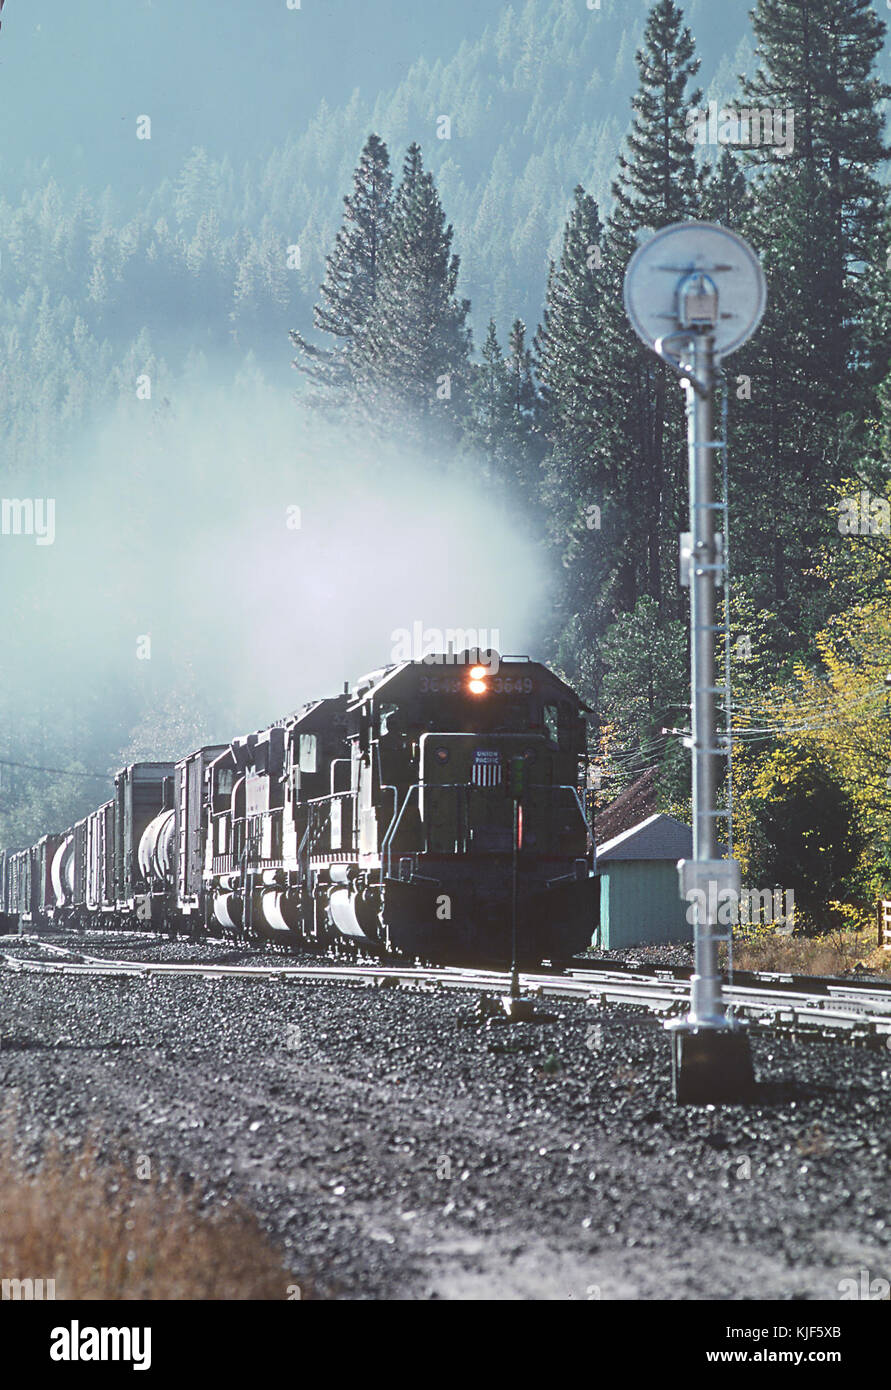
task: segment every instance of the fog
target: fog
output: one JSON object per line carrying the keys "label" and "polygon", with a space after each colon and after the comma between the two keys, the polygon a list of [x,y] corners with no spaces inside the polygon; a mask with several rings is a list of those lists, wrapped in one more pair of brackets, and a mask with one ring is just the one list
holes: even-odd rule
{"label": "fog", "polygon": [[127,398],[54,463],[55,540],[50,546],[24,534],[3,537],[2,574],[9,618],[3,679],[6,746],[21,750],[28,712],[39,705],[43,759],[75,756],[92,767],[114,766],[114,756],[178,756],[204,738],[226,738],[261,726],[393,659],[401,629],[484,629],[503,651],[531,651],[548,604],[544,562],[520,524],[484,486],[473,459],[434,463],[397,444],[379,450],[367,437],[328,425],[295,401],[293,386],[272,382],[251,362],[235,375],[200,361],[177,379],[159,374],[148,399]]}

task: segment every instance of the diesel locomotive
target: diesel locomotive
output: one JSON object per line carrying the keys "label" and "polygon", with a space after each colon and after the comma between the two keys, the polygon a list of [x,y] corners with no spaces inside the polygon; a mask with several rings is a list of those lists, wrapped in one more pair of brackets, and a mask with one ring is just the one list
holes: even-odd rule
{"label": "diesel locomotive", "polygon": [[30,849],[0,852],[0,907],[8,927],[135,925],[170,932],[191,928],[237,938],[351,947],[444,963],[492,962],[532,964],[571,956],[589,945],[597,916],[592,837],[585,810],[586,708],[576,693],[547,667],[530,659],[470,651],[395,663],[369,673],[338,695],[313,701],[264,730],[195,751],[175,763],[136,763],[115,775],[114,797],[61,835],[45,835]]}

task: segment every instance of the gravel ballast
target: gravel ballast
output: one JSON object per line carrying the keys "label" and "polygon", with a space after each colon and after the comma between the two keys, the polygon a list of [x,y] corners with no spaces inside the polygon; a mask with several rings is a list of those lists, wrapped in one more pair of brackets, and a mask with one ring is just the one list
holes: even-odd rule
{"label": "gravel ballast", "polygon": [[[118,979],[4,973],[0,982],[0,1096],[15,1107],[21,1145],[36,1157],[51,1132],[72,1146],[95,1132],[105,1159],[132,1164],[150,1157],[153,1169],[197,1186],[211,1206],[236,1198],[254,1210],[273,1241],[320,1295],[347,1298],[758,1299],[839,1298],[841,1281],[861,1273],[891,1279],[891,1218],[889,1214],[891,1053],[766,1037],[752,1039],[760,1093],[753,1107],[678,1108],[671,1101],[669,1040],[659,1021],[639,1011],[551,1001],[540,1005],[544,1020],[512,1024],[479,1016],[476,996],[456,991],[174,977]],[[240,962],[262,957],[221,947],[95,937],[66,942],[95,956]],[[36,948],[6,944],[2,949],[34,956]]]}

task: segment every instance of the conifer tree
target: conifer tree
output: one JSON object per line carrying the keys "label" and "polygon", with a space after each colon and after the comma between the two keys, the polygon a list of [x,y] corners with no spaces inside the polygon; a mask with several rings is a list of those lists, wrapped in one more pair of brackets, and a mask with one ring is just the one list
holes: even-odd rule
{"label": "conifer tree", "polygon": [[[595,343],[602,330],[601,298],[603,275],[602,246],[603,229],[595,200],[579,185],[575,189],[558,262],[550,264],[543,320],[533,340],[534,358],[541,393],[540,424],[549,449],[543,464],[542,496],[552,547],[564,570],[558,621],[574,629],[582,609],[589,625],[592,611],[603,602],[603,587],[610,582],[606,547],[592,548],[587,519],[601,520],[607,476],[595,448],[604,388],[593,367]],[[564,665],[573,670],[578,659],[574,636],[557,643]]]}
{"label": "conifer tree", "polygon": [[677,616],[681,605],[675,582],[677,533],[682,524],[685,469],[682,397],[666,368],[637,339],[624,312],[623,277],[642,230],[659,228],[698,215],[698,180],[693,148],[687,137],[684,113],[702,100],[699,89],[688,90],[698,70],[693,39],[674,0],[657,0],[648,18],[642,47],[636,56],[641,85],[632,102],[633,120],[626,153],[620,156],[613,191],[615,201],[604,239],[603,318],[594,356],[594,374],[603,385],[605,403],[599,414],[596,450],[613,475],[611,506],[635,532],[635,545],[625,544],[617,558],[616,613],[633,609],[642,593],[652,598],[663,617]]}
{"label": "conifer tree", "polygon": [[[823,312],[832,343],[830,366],[836,376],[848,369],[853,321],[864,313],[860,267],[871,260],[887,204],[876,170],[889,153],[883,139],[882,101],[891,96],[891,87],[873,73],[887,31],[870,0],[760,0],[752,14],[758,67],[753,78],[743,83],[744,101],[773,115],[773,140],[763,140],[764,122],[759,120],[759,142],[747,150],[747,158],[755,169],[762,236],[770,237],[772,220],[794,183],[809,190],[811,205],[803,210],[806,220],[817,218],[829,240],[819,273],[829,277],[811,288],[810,297],[825,293]],[[785,113],[783,142],[776,139],[778,113]]]}
{"label": "conifer tree", "polygon": [[537,404],[537,395],[534,381],[532,361],[532,351],[526,344],[526,325],[519,317],[512,324],[509,336],[509,350],[508,363],[511,382],[514,411],[519,420],[532,420]]}
{"label": "conifer tree", "polygon": [[[743,85],[743,100],[758,111],[758,142],[746,149],[744,158],[752,168],[752,206],[746,230],[760,254],[768,282],[768,306],[761,330],[733,362],[737,379],[749,383],[742,404],[734,407],[731,483],[731,526],[736,571],[756,607],[776,612],[786,629],[787,650],[803,654],[808,640],[828,619],[832,596],[825,585],[814,584],[813,559],[824,537],[827,508],[814,500],[838,482],[846,466],[845,438],[870,414],[872,388],[887,367],[888,344],[872,328],[886,291],[886,280],[876,267],[886,198],[876,174],[886,154],[877,104],[890,90],[872,72],[885,30],[867,0],[761,0],[753,14],[759,64],[754,77]],[[777,119],[783,115],[783,141],[777,139]],[[774,139],[763,139],[771,123]]]}
{"label": "conifer tree", "polygon": [[470,418],[466,432],[467,442],[487,459],[491,480],[503,486],[508,502],[528,518],[534,516],[539,520],[539,469],[541,450],[536,428],[537,395],[532,374],[531,352],[525,341],[525,324],[517,318],[510,329],[508,357],[503,356],[494,320],[490,319],[479,365],[473,368],[470,390]]}
{"label": "conifer tree", "polygon": [[541,388],[545,429],[552,443],[565,447],[572,439],[577,442],[576,463],[579,468],[586,456],[587,438],[595,417],[594,381],[589,359],[594,341],[600,329],[600,286],[598,278],[602,265],[602,227],[596,201],[578,184],[564,232],[560,260],[550,265],[543,318],[533,341],[535,365]]}
{"label": "conifer tree", "polygon": [[481,353],[481,363],[474,368],[470,390],[471,418],[467,433],[469,442],[478,448],[488,461],[492,476],[503,477],[507,471],[513,437],[514,411],[514,388],[509,367],[499,343],[494,319],[490,319]]}
{"label": "conifer tree", "polygon": [[[603,632],[617,621],[646,610],[659,630],[678,618],[681,608],[676,579],[678,531],[682,529],[685,467],[683,398],[672,375],[637,339],[624,312],[622,281],[641,232],[698,215],[699,181],[693,147],[686,135],[685,114],[702,96],[692,85],[698,68],[692,37],[674,0],[658,0],[651,11],[637,62],[640,79],[627,146],[619,160],[612,211],[603,230],[593,200],[577,188],[559,263],[551,267],[544,320],[536,338],[536,365],[542,388],[544,425],[549,443],[544,489],[552,536],[564,565],[556,656],[581,683],[601,719],[623,721],[623,711],[601,705],[601,693],[615,689],[610,652],[602,647]],[[626,728],[628,752],[636,752],[641,729]]]}
{"label": "conifer tree", "polygon": [[466,408],[470,369],[470,331],[465,322],[471,304],[456,297],[460,258],[452,251],[453,227],[447,223],[432,175],[424,170],[420,147],[414,142],[408,150],[381,261],[378,290],[365,334],[358,345],[357,357],[363,406],[371,418],[387,429],[428,439],[435,437],[447,445],[458,438]]}
{"label": "conifer tree", "polygon": [[353,192],[344,198],[343,222],[327,261],[327,271],[314,312],[315,328],[335,339],[333,346],[319,347],[309,343],[296,329],[289,335],[299,354],[294,364],[319,386],[349,392],[357,349],[362,340],[377,296],[381,271],[382,248],[392,219],[392,182],[387,147],[376,134],[369,135],[354,176]]}
{"label": "conifer tree", "polygon": [[705,166],[700,175],[700,197],[699,218],[715,222],[734,230],[743,231],[751,212],[751,196],[739,158],[725,145],[715,166]]}
{"label": "conifer tree", "polygon": [[642,47],[636,55],[640,86],[632,101],[633,120],[627,140],[628,155],[620,155],[618,176],[613,191],[617,206],[635,228],[657,228],[695,215],[697,198],[694,146],[688,138],[683,115],[688,108],[697,106],[703,97],[700,89],[687,90],[699,70],[692,33],[682,24],[683,14],[673,0],[657,0],[649,14]]}

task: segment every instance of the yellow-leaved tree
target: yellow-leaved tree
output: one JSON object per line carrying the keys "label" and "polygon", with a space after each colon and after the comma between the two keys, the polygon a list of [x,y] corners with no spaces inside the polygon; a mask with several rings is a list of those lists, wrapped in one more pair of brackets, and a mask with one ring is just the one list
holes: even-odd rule
{"label": "yellow-leaved tree", "polygon": [[816,670],[797,663],[792,679],[775,687],[737,713],[735,782],[737,851],[748,879],[762,877],[795,890],[797,907],[804,910],[805,925],[832,926],[841,916],[867,918],[877,896],[887,895],[891,886],[891,683],[891,580],[884,580],[881,596],[851,607],[831,620],[816,641],[822,667]]}

